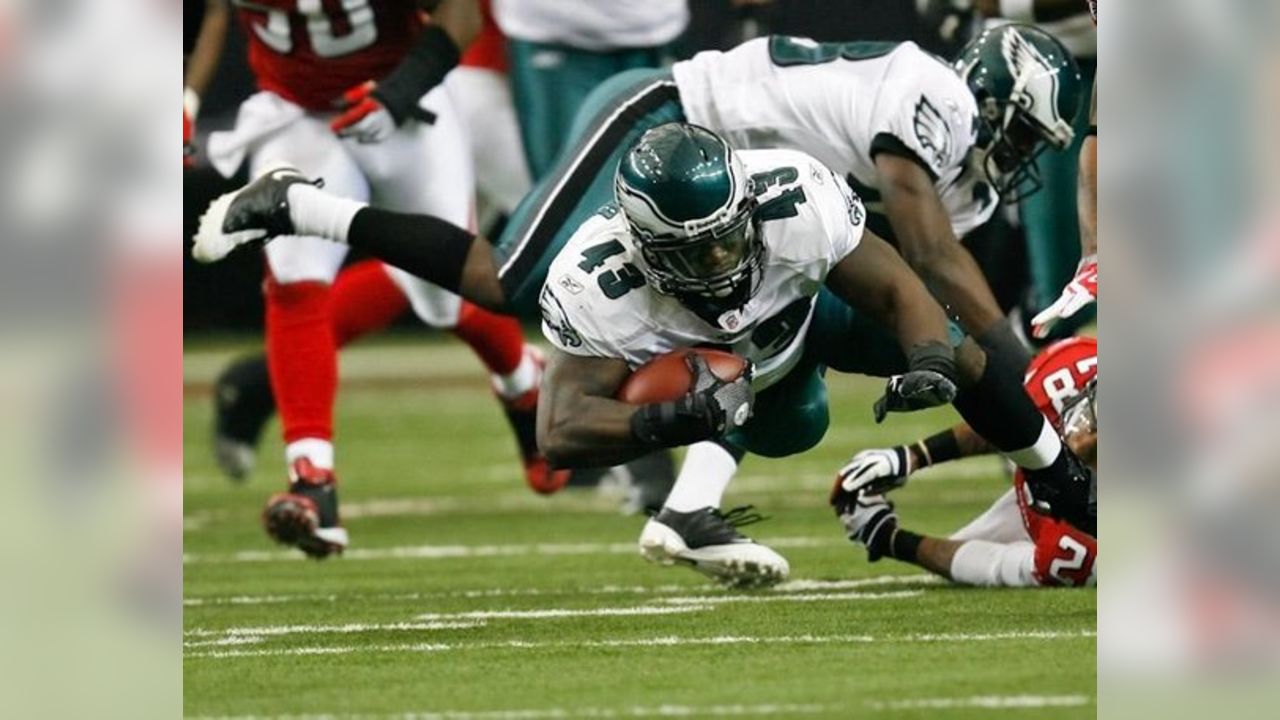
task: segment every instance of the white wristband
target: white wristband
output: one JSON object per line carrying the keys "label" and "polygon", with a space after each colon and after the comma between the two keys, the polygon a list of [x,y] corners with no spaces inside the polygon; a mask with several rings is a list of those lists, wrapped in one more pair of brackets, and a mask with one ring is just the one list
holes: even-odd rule
{"label": "white wristband", "polygon": [[190,118],[195,119],[198,114],[200,103],[200,99],[197,93],[191,87],[184,87],[183,98],[183,104],[184,110]]}
{"label": "white wristband", "polygon": [[1018,22],[1035,22],[1034,11],[1035,0],[999,0],[999,8],[1001,17]]}

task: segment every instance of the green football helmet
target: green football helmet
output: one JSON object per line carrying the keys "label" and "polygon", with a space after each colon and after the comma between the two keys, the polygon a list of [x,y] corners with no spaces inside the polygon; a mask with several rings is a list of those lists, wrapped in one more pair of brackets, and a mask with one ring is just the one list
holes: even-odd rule
{"label": "green football helmet", "polygon": [[692,124],[672,122],[647,130],[629,149],[620,162],[615,178],[615,196],[642,253],[642,269],[648,282],[656,291],[676,297],[687,304],[729,310],[743,306],[758,289],[763,270],[764,247],[752,215],[758,203],[742,164],[725,141],[710,131]]}
{"label": "green football helmet", "polygon": [[1042,184],[1034,162],[1047,146],[1064,151],[1075,138],[1073,124],[1083,104],[1084,94],[1081,74],[1072,56],[1060,42],[1042,30],[1029,25],[1007,24],[986,30],[964,47],[954,66],[976,98],[979,112],[977,157],[988,179],[1004,201],[1013,203],[1039,189]]}

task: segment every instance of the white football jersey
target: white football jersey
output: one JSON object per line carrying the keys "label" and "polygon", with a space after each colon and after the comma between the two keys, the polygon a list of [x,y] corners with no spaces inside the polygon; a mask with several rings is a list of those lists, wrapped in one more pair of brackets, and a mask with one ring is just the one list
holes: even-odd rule
{"label": "white football jersey", "polygon": [[544,335],[559,349],[575,355],[624,359],[633,369],[668,351],[697,346],[716,346],[752,360],[755,365],[753,384],[759,391],[780,379],[800,361],[817,294],[833,266],[858,247],[866,215],[861,203],[840,178],[809,155],[789,150],[751,150],[737,153],[758,190],[757,226],[766,250],[760,289],[742,308],[706,320],[672,297],[658,293],[643,280],[641,254],[619,209],[608,204],[580,227],[553,261],[540,299]]}
{"label": "white football jersey", "polygon": [[689,21],[689,10],[686,0],[514,0],[493,0],[493,16],[506,37],[533,42],[564,45],[580,49],[605,52],[628,48],[656,47],[671,42],[683,32]]}
{"label": "white football jersey", "polygon": [[967,161],[977,133],[977,106],[972,94],[952,67],[912,43],[853,42],[820,44],[804,38],[776,36],[751,40],[728,52],[708,51],[673,66],[672,71],[687,119],[723,135],[734,148],[788,148],[807,152],[851,182],[871,212],[883,213],[879,200],[880,181],[872,151],[884,147],[913,154],[928,168],[958,238],[990,219],[998,200],[980,169]]}

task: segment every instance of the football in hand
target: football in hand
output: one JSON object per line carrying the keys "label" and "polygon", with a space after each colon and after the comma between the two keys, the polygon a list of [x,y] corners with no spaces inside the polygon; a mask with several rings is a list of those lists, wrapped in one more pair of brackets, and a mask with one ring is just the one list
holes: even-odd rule
{"label": "football in hand", "polygon": [[724,381],[731,381],[740,377],[748,364],[744,359],[731,353],[711,349],[692,348],[678,350],[655,358],[635,370],[626,380],[617,392],[617,399],[623,402],[639,405],[675,401],[692,390],[694,375],[686,360],[687,354],[696,353],[704,358],[712,372]]}

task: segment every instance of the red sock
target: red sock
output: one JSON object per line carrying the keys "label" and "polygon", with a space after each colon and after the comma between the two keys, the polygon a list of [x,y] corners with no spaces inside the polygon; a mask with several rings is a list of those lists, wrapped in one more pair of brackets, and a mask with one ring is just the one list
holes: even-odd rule
{"label": "red sock", "polygon": [[452,331],[473,349],[492,374],[504,376],[514,372],[522,361],[524,343],[521,327],[514,317],[495,314],[464,300],[461,308],[458,324]]}
{"label": "red sock", "polygon": [[366,260],[354,264],[344,269],[338,274],[331,291],[334,339],[337,346],[341,347],[369,333],[385,328],[409,307],[408,299],[391,278],[383,264],[375,260]]}
{"label": "red sock", "polygon": [[337,363],[330,298],[331,292],[329,284],[317,281],[280,284],[268,276],[266,284],[266,346],[271,383],[280,413],[286,443],[306,438],[330,439],[332,435],[334,404],[337,386]]}

